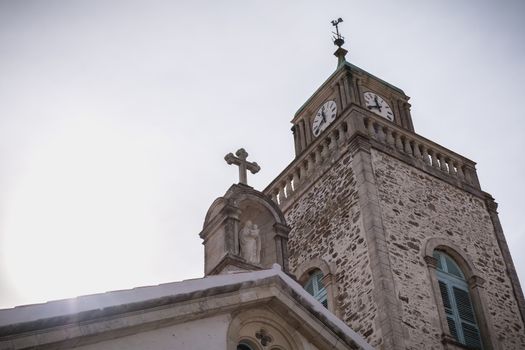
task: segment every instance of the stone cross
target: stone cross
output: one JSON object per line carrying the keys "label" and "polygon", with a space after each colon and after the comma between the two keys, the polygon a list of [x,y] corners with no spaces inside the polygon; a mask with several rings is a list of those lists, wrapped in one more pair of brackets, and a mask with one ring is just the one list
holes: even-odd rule
{"label": "stone cross", "polygon": [[239,166],[239,183],[247,185],[247,169],[253,174],[257,173],[260,170],[260,166],[255,162],[247,162],[248,153],[242,148],[235,152],[236,158],[232,153],[228,153],[224,158],[229,165],[233,164]]}

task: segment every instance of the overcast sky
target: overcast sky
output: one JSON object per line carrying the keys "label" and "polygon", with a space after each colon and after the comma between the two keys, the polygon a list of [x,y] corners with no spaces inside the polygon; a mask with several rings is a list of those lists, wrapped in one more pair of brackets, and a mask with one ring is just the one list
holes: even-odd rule
{"label": "overcast sky", "polygon": [[404,90],[411,97],[413,122],[418,133],[477,162],[478,174],[483,189],[496,197],[503,226],[521,281],[525,281],[524,175],[525,171],[525,2],[521,1],[170,1],[80,1],[4,1],[0,1],[0,308],[203,276],[203,249],[198,234],[208,207],[237,179],[237,169],[224,163],[223,156],[243,146],[262,167],[259,175],[249,175],[249,183],[261,191],[293,158],[293,139],[290,131],[292,115],[336,67],[330,20],[342,17],[341,32],[346,36],[349,61]]}

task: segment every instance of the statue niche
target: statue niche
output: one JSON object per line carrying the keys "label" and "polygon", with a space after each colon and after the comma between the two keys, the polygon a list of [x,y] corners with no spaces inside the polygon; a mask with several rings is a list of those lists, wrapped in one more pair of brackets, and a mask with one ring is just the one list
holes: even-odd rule
{"label": "statue niche", "polygon": [[262,193],[244,184],[234,184],[223,196],[216,199],[209,209],[204,222],[203,229],[200,234],[205,248],[205,275],[211,275],[263,269],[269,269],[276,263],[282,266],[284,272],[288,272],[288,259],[287,244],[289,228],[286,224],[284,216],[275,202]]}
{"label": "statue niche", "polygon": [[241,256],[248,262],[256,264],[260,263],[261,244],[260,231],[256,224],[252,224],[252,220],[248,220],[240,231],[239,233],[240,247]]}

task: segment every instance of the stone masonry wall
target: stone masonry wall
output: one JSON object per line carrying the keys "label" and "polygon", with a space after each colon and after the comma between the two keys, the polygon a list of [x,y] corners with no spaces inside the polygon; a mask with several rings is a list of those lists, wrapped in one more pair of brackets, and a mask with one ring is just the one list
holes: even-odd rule
{"label": "stone masonry wall", "polygon": [[285,212],[287,222],[292,228],[288,241],[290,270],[294,274],[300,266],[316,258],[333,263],[337,270],[333,272],[336,280],[335,285],[336,303],[343,319],[352,329],[364,336],[371,345],[376,346],[381,343],[381,335],[375,324],[377,313],[372,291],[373,285],[366,240],[363,233],[361,214],[357,202],[358,198],[354,174],[351,169],[351,154],[347,152]]}
{"label": "stone masonry wall", "polygon": [[393,270],[396,293],[399,297],[402,308],[402,320],[405,332],[407,349],[442,349],[440,338],[442,332],[426,265],[422,257],[423,245],[426,239],[433,237],[445,238],[461,248],[466,256],[486,281],[485,286],[488,308],[494,329],[494,334],[502,349],[525,349],[525,333],[511,285],[487,209],[483,200],[444,182],[379,151],[372,150],[372,162],[379,192],[383,223],[388,243],[389,256]]}

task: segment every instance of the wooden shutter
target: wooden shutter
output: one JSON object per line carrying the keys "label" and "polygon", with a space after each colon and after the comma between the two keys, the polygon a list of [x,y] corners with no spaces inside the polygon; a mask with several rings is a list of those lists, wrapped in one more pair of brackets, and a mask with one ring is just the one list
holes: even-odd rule
{"label": "wooden shutter", "polygon": [[470,349],[482,349],[482,344],[479,329],[477,325],[474,311],[469,294],[469,288],[463,273],[454,260],[443,252],[435,250],[433,254],[437,261],[437,274],[439,285],[440,293],[442,297],[449,329],[452,336],[459,342],[465,345]]}
{"label": "wooden shutter", "polygon": [[456,322],[454,318],[454,315],[448,289],[447,284],[441,281],[438,281],[440,290],[444,305],[447,318],[448,327],[451,334],[456,340],[459,340],[458,336],[458,332]]}
{"label": "wooden shutter", "polygon": [[444,306],[447,313],[451,313],[451,304],[447,286],[445,282],[439,281],[439,285],[441,294],[443,301]]}
{"label": "wooden shutter", "polygon": [[310,279],[305,286],[306,287],[304,287],[307,292],[313,296],[314,294],[313,279]]}
{"label": "wooden shutter", "polygon": [[323,275],[321,271],[318,271],[311,275],[306,285],[304,286],[305,290],[326,307],[328,307],[327,295],[327,291],[322,282]]}
{"label": "wooden shutter", "polygon": [[477,349],[481,349],[481,342],[479,330],[477,326],[474,313],[469,295],[467,291],[460,289],[456,287],[453,287],[454,298],[460,320],[464,338],[465,345]]}

